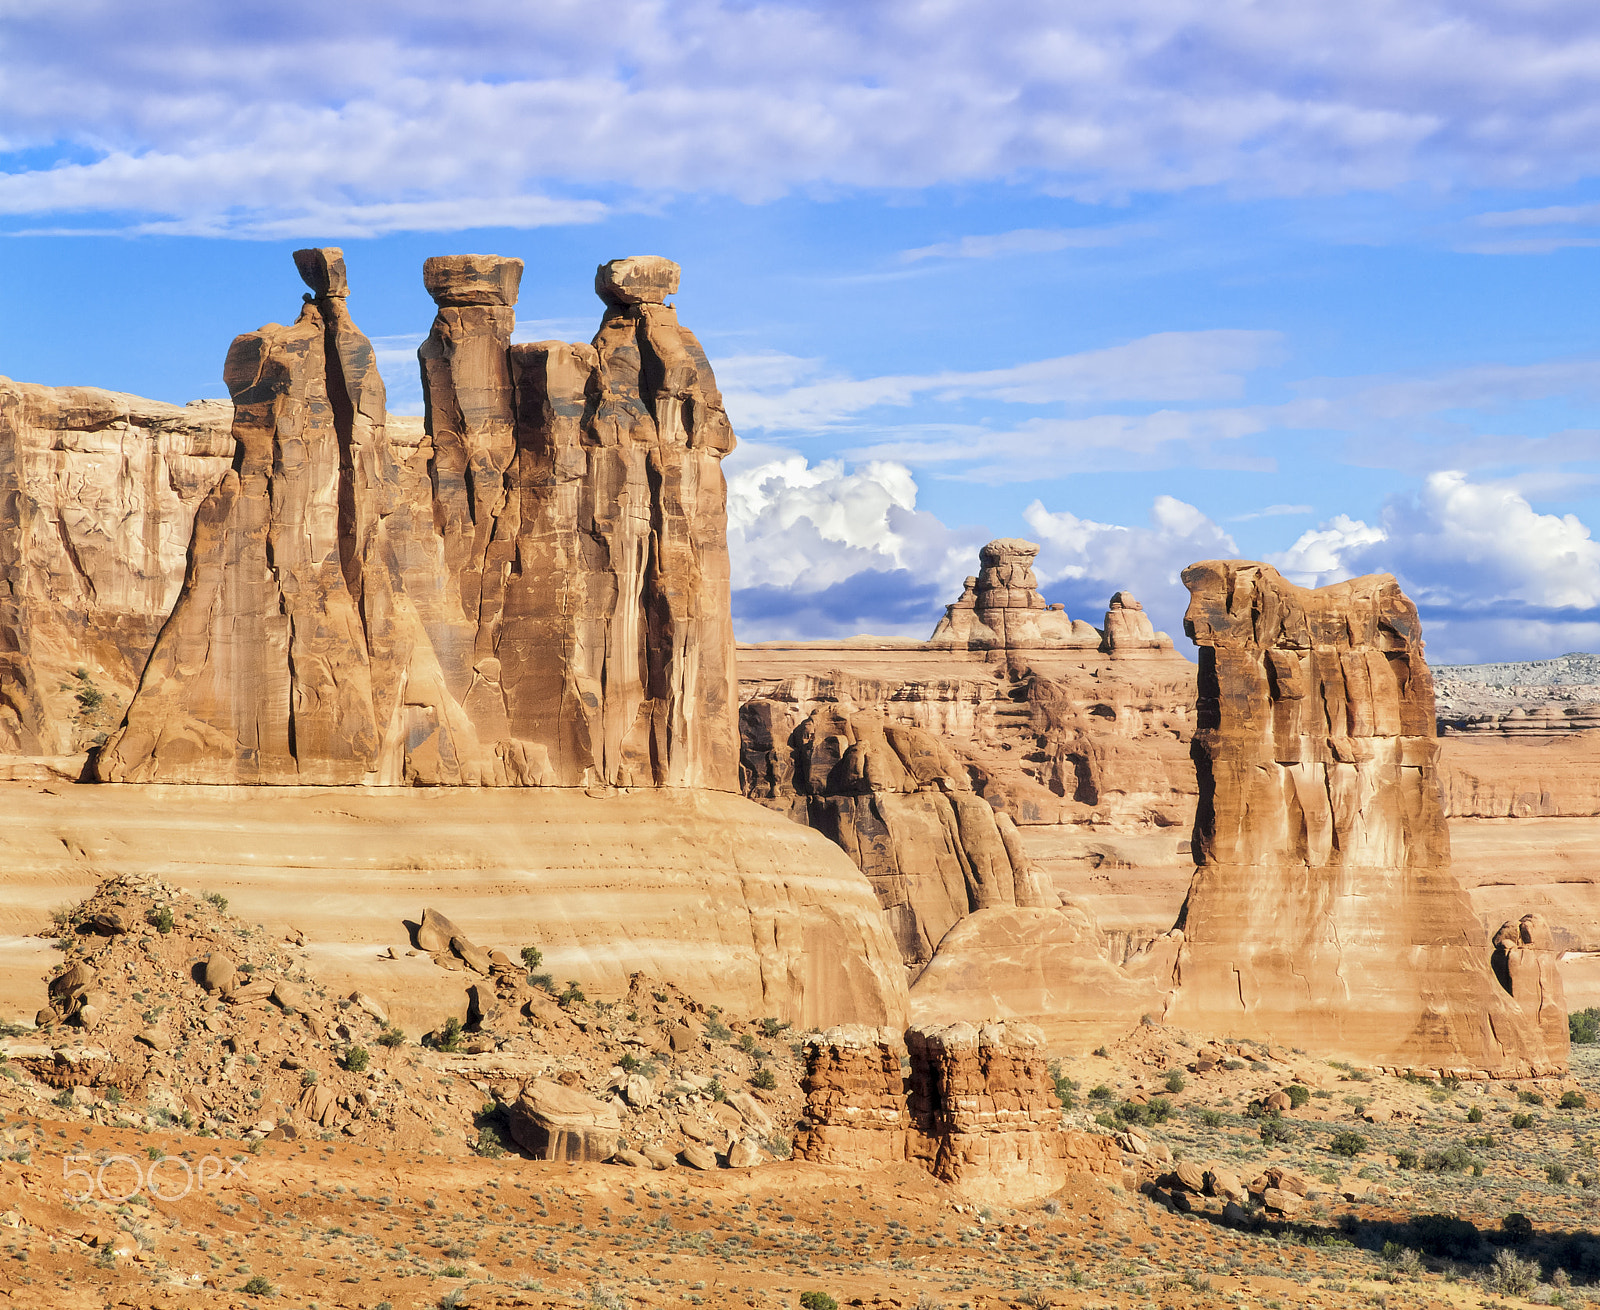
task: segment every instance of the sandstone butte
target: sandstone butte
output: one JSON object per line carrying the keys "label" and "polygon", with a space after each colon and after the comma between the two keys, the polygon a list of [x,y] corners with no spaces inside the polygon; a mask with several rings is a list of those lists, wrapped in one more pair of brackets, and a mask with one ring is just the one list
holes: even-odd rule
{"label": "sandstone butte", "polygon": [[[296,252],[309,294],[298,318],[236,339],[223,370],[234,403],[171,407],[105,393],[0,384],[8,595],[0,609],[0,775],[15,779],[7,926],[34,932],[48,908],[119,868],[183,868],[266,923],[303,932],[322,972],[417,1020],[465,1005],[462,980],[435,957],[407,954],[406,918],[442,909],[482,947],[539,942],[556,973],[618,992],[635,969],[680,981],[708,1001],[817,1026],[849,1021],[903,1028],[907,1010],[928,1031],[1001,1017],[1080,1050],[1167,1011],[1232,1031],[1272,1031],[1297,952],[1319,961],[1296,1011],[1330,1051],[1401,1064],[1506,1072],[1559,1065],[1561,914],[1528,917],[1516,891],[1496,891],[1497,947],[1451,877],[1441,798],[1468,791],[1436,758],[1421,641],[1411,616],[1405,732],[1388,733],[1394,700],[1382,684],[1348,682],[1346,726],[1308,727],[1291,761],[1251,725],[1198,729],[1196,672],[1127,592],[1115,593],[1098,628],[1042,598],[1030,542],[995,540],[927,642],[857,637],[733,647],[721,460],[735,441],[703,351],[669,306],[679,269],[656,257],[614,261],[596,271],[603,320],[592,345],[510,344],[521,262],[482,254],[428,260],[423,275],[437,315],[420,353],[425,422],[390,417],[370,344],[353,323],[340,251]],[[1325,757],[1383,799],[1341,819],[1373,856],[1365,865],[1227,846],[1216,831],[1256,760],[1287,777]],[[1278,579],[1273,594],[1320,633],[1367,612],[1353,590],[1301,594]],[[1353,912],[1356,886],[1375,908],[1350,945],[1374,976],[1355,985],[1323,938]],[[15,947],[3,967],[36,1009],[40,954]],[[1228,646],[1264,669],[1292,647],[1272,635]],[[1370,670],[1392,652],[1351,645],[1330,664]],[[1275,907],[1233,924],[1243,885]],[[1298,794],[1279,790],[1273,832],[1293,827]],[[122,787],[37,787],[81,774]]]}

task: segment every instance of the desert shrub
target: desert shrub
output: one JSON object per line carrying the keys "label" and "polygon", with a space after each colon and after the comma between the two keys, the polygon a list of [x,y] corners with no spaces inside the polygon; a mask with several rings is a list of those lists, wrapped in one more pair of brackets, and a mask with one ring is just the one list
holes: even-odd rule
{"label": "desert shrub", "polygon": [[529,974],[528,981],[530,986],[538,988],[554,996],[556,991],[553,975],[547,973]]}
{"label": "desert shrub", "polygon": [[1469,1110],[1466,1116],[1466,1121],[1475,1124],[1481,1123],[1484,1119],[1484,1115],[1481,1107],[1473,1106]]}
{"label": "desert shrub", "polygon": [[175,922],[172,909],[167,906],[162,906],[149,912],[147,916],[147,922],[161,933],[166,934],[171,933]]}
{"label": "desert shrub", "polygon": [[1104,1084],[1098,1084],[1087,1093],[1089,1101],[1099,1103],[1108,1102],[1114,1099],[1114,1092],[1110,1087]]}
{"label": "desert shrub", "polygon": [[714,1041],[731,1041],[733,1037],[732,1031],[721,1019],[717,1013],[713,1012],[708,1016],[704,1026],[705,1035]]}
{"label": "desert shrub", "polygon": [[1131,1101],[1124,1101],[1115,1109],[1115,1117],[1123,1123],[1145,1126],[1166,1121],[1171,1115],[1171,1103],[1162,1097],[1154,1097],[1146,1104],[1141,1104]]}
{"label": "desert shrub", "polygon": [[1418,1156],[1415,1150],[1408,1148],[1401,1148],[1395,1151],[1396,1168],[1408,1170],[1415,1168],[1418,1163]]}
{"label": "desert shrub", "polygon": [[379,1045],[392,1049],[403,1045],[406,1040],[404,1033],[395,1027],[383,1032],[376,1040]]}
{"label": "desert shrub", "polygon": [[82,713],[89,714],[99,710],[104,704],[104,693],[96,687],[86,669],[81,667],[73,674],[80,684],[74,695]]}
{"label": "desert shrub", "polygon": [[1600,1040],[1600,1007],[1589,1007],[1583,1010],[1568,1013],[1570,1041],[1575,1044],[1590,1044]]}
{"label": "desert shrub", "polygon": [[1263,1119],[1260,1130],[1260,1137],[1263,1142],[1270,1145],[1279,1145],[1292,1141],[1294,1133],[1278,1116]]}
{"label": "desert shrub", "polygon": [[1211,1109],[1201,1109],[1198,1117],[1204,1126],[1210,1128],[1220,1128],[1224,1122],[1224,1116],[1218,1111]]}
{"label": "desert shrub", "polygon": [[727,1098],[727,1092],[717,1076],[713,1076],[705,1089],[706,1093],[716,1102],[725,1102]]}
{"label": "desert shrub", "polygon": [[229,902],[227,897],[220,893],[213,891],[203,893],[203,900],[210,904],[220,912],[226,912]]}
{"label": "desert shrub", "polygon": [[529,945],[521,948],[520,955],[528,974],[532,974],[538,970],[543,961],[542,951],[537,946]]}
{"label": "desert shrub", "polygon": [[1545,1100],[1542,1094],[1535,1090],[1525,1089],[1518,1093],[1518,1098],[1522,1103],[1535,1106],[1541,1106],[1545,1104]]}
{"label": "desert shrub", "polygon": [[258,1274],[251,1277],[240,1289],[243,1293],[253,1296],[273,1296],[275,1290],[270,1281],[263,1276]]}
{"label": "desert shrub", "polygon": [[825,1292],[813,1290],[800,1293],[800,1304],[803,1310],[838,1310],[838,1304],[837,1300]]}
{"label": "desert shrub", "polygon": [[1363,1135],[1357,1132],[1347,1130],[1336,1133],[1330,1141],[1329,1148],[1333,1153],[1348,1158],[1354,1158],[1364,1153],[1368,1147],[1368,1141]]}
{"label": "desert shrub", "polygon": [[1311,1098],[1310,1089],[1301,1084],[1293,1083],[1284,1089],[1290,1100],[1291,1108],[1299,1109],[1305,1106]]}
{"label": "desert shrub", "polygon": [[436,1045],[439,1050],[452,1053],[460,1048],[463,1028],[459,1019],[451,1015],[436,1035]]}
{"label": "desert shrub", "polygon": [[585,1002],[587,998],[576,980],[569,980],[566,988],[557,999],[559,1004],[566,1007]]}
{"label": "desert shrub", "polygon": [[1392,1273],[1415,1277],[1425,1273],[1425,1266],[1418,1252],[1408,1247],[1404,1247],[1392,1240],[1384,1243],[1380,1257],[1385,1265]]}
{"label": "desert shrub", "polygon": [[1570,1181],[1570,1170],[1564,1165],[1557,1163],[1553,1163],[1546,1166],[1546,1173],[1547,1181],[1553,1185],[1564,1186]]}
{"label": "desert shrub", "polygon": [[1100,1058],[1109,1058],[1109,1051],[1105,1046],[1101,1046],[1094,1049],[1093,1055]]}
{"label": "desert shrub", "polygon": [[1505,1215],[1501,1225],[1502,1231],[1506,1238],[1515,1243],[1519,1243],[1528,1240],[1533,1232],[1533,1226],[1531,1222],[1525,1215],[1518,1212],[1512,1212]]}
{"label": "desert shrub", "polygon": [[1536,1121],[1534,1116],[1524,1113],[1517,1113],[1512,1116],[1510,1123],[1513,1130],[1520,1131],[1533,1126]]}
{"label": "desert shrub", "polygon": [[1504,1295],[1524,1296],[1537,1285],[1540,1267],[1536,1261],[1524,1260],[1507,1248],[1496,1252],[1492,1265],[1483,1278],[1488,1290]]}
{"label": "desert shrub", "polygon": [[760,1090],[772,1090],[776,1088],[777,1082],[775,1075],[770,1069],[764,1067],[756,1070],[750,1079],[752,1086]]}
{"label": "desert shrub", "polygon": [[352,1073],[361,1073],[367,1069],[370,1057],[366,1048],[358,1046],[352,1046],[344,1055],[343,1063],[345,1068]]}
{"label": "desert shrub", "polygon": [[1464,1173],[1482,1164],[1461,1143],[1454,1143],[1442,1150],[1433,1150],[1426,1152],[1421,1161],[1421,1166],[1424,1171],[1446,1173]]}
{"label": "desert shrub", "polygon": [[1058,1100],[1063,1109],[1070,1110],[1076,1107],[1076,1092],[1079,1086],[1077,1082],[1064,1074],[1058,1060],[1052,1060],[1049,1065],[1049,1070]]}
{"label": "desert shrub", "polygon": [[1581,1091],[1570,1089],[1563,1093],[1558,1103],[1558,1108],[1565,1110],[1572,1109],[1584,1109],[1587,1105],[1586,1095]]}
{"label": "desert shrub", "polygon": [[760,1021],[761,1030],[764,1037],[771,1039],[778,1037],[781,1033],[792,1026],[788,1021],[780,1021],[774,1017],[769,1016]]}

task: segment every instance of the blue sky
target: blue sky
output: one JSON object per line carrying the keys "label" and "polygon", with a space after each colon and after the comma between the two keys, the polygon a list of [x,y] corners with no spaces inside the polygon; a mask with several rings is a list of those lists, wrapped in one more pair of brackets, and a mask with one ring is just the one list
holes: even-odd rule
{"label": "blue sky", "polygon": [[1600,646],[1600,253],[1600,12],[1592,4],[1130,0],[1102,3],[557,3],[158,5],[11,0],[0,14],[0,233],[6,234],[0,372],[23,381],[99,385],[175,401],[221,394],[220,362],[234,334],[296,313],[295,246],[345,247],[357,320],[379,345],[396,410],[418,406],[413,351],[432,317],[419,269],[426,255],[482,249],[525,259],[519,336],[587,338],[598,318],[592,267],[621,254],[664,253],[685,266],[679,310],[712,355],[742,446],[728,462],[737,627],[746,638],[928,630],[990,536],[1036,539],[1047,596],[1096,623],[1112,590],[1131,588],[1174,636],[1181,630],[1183,565],[1216,554],[1267,559],[1308,585],[1388,569],[1422,606],[1433,661],[1534,657]]}

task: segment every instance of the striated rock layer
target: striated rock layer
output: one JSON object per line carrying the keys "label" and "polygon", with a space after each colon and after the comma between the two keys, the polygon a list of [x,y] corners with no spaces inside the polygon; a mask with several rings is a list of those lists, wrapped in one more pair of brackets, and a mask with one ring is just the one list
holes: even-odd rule
{"label": "striated rock layer", "polygon": [[1375,575],[1312,591],[1294,587],[1265,564],[1211,560],[1183,573],[1192,596],[1185,626],[1202,650],[1194,756],[1201,792],[1192,848],[1198,867],[1179,922],[1184,937],[1174,976],[1180,987],[1168,1017],[1202,1029],[1279,1040],[1399,1066],[1483,1069],[1506,1073],[1564,1067],[1566,1052],[1494,978],[1486,937],[1450,867],[1449,841],[1439,790],[1432,689],[1415,608],[1389,575]]}
{"label": "striated rock layer", "polygon": [[272,936],[301,935],[318,978],[341,995],[360,990],[412,1036],[468,1015],[469,987],[484,981],[469,968],[451,970],[414,945],[439,946],[418,921],[425,906],[447,921],[452,934],[516,959],[523,945],[537,945],[556,980],[576,979],[591,995],[626,995],[632,973],[675,983],[703,1002],[737,1014],[770,1015],[802,1028],[856,1022],[905,1026],[905,973],[869,886],[833,844],[740,797],[706,790],[654,789],[592,797],[577,789],[507,790],[54,785],[49,789],[4,783],[0,838],[7,852],[7,876],[0,884],[0,1019],[31,1020],[39,1006],[39,978],[49,967],[48,937],[51,907],[85,898],[107,876],[153,877],[227,897],[231,912]]}
{"label": "striated rock layer", "polygon": [[521,261],[474,255],[427,260],[423,279],[439,310],[420,355],[428,414],[423,442],[392,441],[371,345],[350,320],[342,255],[329,248],[295,254],[312,295],[294,325],[271,325],[234,341],[224,373],[234,400],[237,459],[198,512],[183,586],[122,726],[95,765],[102,781],[232,783],[703,786],[733,791],[737,784],[736,707],[721,459],[735,443],[703,351],[659,297],[676,284],[676,265],[649,258],[602,266],[595,285],[607,307],[594,345],[509,345]]}
{"label": "striated rock layer", "polygon": [[859,1168],[871,1168],[905,1161],[908,1157],[909,1114],[902,1066],[906,1046],[898,1030],[846,1024],[808,1038],[806,1049],[806,1072],[802,1085],[806,1095],[805,1124],[794,1144],[794,1155],[814,1163]]}

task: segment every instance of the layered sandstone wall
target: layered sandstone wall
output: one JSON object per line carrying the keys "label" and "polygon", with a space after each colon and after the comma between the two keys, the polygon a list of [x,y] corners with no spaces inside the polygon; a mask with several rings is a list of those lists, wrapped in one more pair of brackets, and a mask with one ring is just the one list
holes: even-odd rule
{"label": "layered sandstone wall", "polygon": [[1314,591],[1294,587],[1267,565],[1214,560],[1192,566],[1183,575],[1192,597],[1185,625],[1202,650],[1194,755],[1201,790],[1192,846],[1198,867],[1179,922],[1184,938],[1174,977],[1180,986],[1169,1016],[1194,1027],[1280,1040],[1400,1066],[1484,1069],[1508,1073],[1564,1067],[1566,1053],[1493,977],[1485,934],[1450,869],[1449,837],[1440,798],[1432,689],[1415,608],[1389,575],[1374,575]]}
{"label": "layered sandstone wall", "polygon": [[67,756],[87,750],[119,722],[152,647],[181,587],[193,519],[199,505],[226,472],[232,455],[231,405],[207,400],[180,407],[95,388],[35,386],[0,378],[0,729],[0,755]]}

